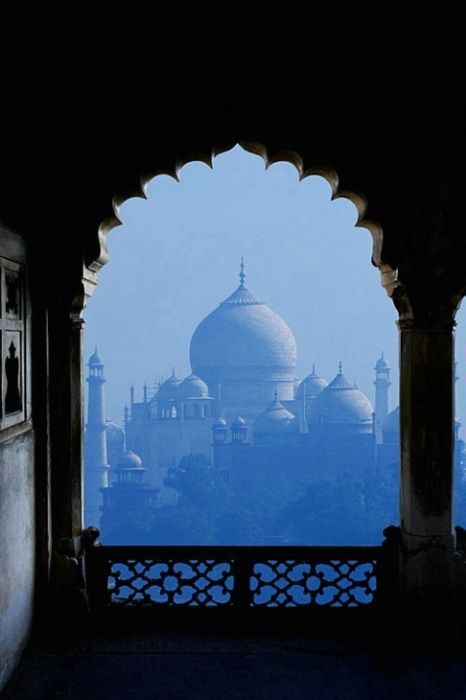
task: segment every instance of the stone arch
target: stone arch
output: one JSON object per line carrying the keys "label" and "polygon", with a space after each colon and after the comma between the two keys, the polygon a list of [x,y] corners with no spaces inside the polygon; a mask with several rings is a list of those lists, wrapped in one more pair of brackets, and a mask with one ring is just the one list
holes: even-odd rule
{"label": "stone arch", "polygon": [[[213,170],[216,156],[227,152],[238,145],[247,152],[261,158],[265,165],[266,170],[276,163],[286,163],[294,167],[300,182],[313,175],[324,178],[331,188],[331,200],[348,199],[354,206],[357,213],[355,228],[366,228],[371,236],[372,242],[371,264],[378,268],[382,285],[391,297],[396,285],[396,271],[381,258],[384,242],[384,235],[381,223],[366,217],[367,201],[365,196],[355,190],[341,187],[339,175],[334,167],[322,165],[315,165],[305,159],[297,150],[290,148],[275,148],[264,141],[240,139],[227,144],[207,145],[197,150],[190,151],[181,156],[174,155],[170,163],[158,164],[156,155],[153,159],[154,165],[143,170],[139,176],[119,189],[110,202],[111,207],[94,232],[92,244],[86,249],[86,267],[94,272],[96,284],[99,270],[110,260],[106,239],[113,229],[123,224],[120,212],[124,203],[131,199],[147,199],[148,184],[160,175],[169,176],[179,184],[182,169],[185,165],[195,162],[203,163]],[[188,403],[183,406],[185,417],[194,418],[206,417],[209,412],[208,407]],[[175,418],[170,408],[162,409],[163,419]]]}
{"label": "stone arch", "polygon": [[[147,182],[162,173],[179,181],[179,171],[187,162],[200,161],[211,167],[215,156],[232,148],[237,144],[263,158],[267,167],[278,161],[288,162],[296,168],[301,179],[313,174],[323,176],[331,186],[333,199],[344,197],[356,206],[358,217],[356,227],[367,228],[372,236],[372,263],[379,269],[382,284],[398,310],[401,336],[400,411],[402,455],[401,524],[400,552],[402,586],[408,595],[425,597],[449,595],[452,584],[451,555],[456,544],[452,530],[451,489],[452,456],[451,452],[452,358],[454,314],[466,289],[456,218],[448,225],[448,217],[441,216],[445,203],[437,205],[417,200],[417,206],[400,223],[403,230],[410,234],[396,240],[396,217],[391,215],[391,237],[386,239],[380,222],[365,217],[367,200],[352,187],[342,187],[336,170],[327,166],[316,166],[298,154],[310,148],[285,148],[268,144],[268,139],[233,139],[195,148],[151,167],[132,168],[133,175],[125,178],[126,184],[107,204],[98,224],[84,244],[84,273],[74,280],[66,313],[76,334],[71,344],[76,344],[81,326],[80,315],[97,282],[99,269],[109,260],[106,241],[109,231],[120,224],[119,211],[123,202],[132,197],[146,198]],[[77,514],[80,506],[80,478],[76,465],[70,465],[75,477],[69,494],[70,510]],[[82,380],[76,366],[66,365],[72,387]],[[430,379],[433,363],[438,365],[436,391],[432,393]],[[351,147],[341,162],[343,169],[355,162]],[[433,400],[436,411],[420,411],[418,419],[413,412],[416,407],[427,406]],[[382,220],[390,216],[389,200],[382,203]],[[69,406],[74,425],[83,411]],[[435,561],[435,569],[444,573],[435,579],[431,575]],[[420,229],[411,236],[412,223],[418,222]],[[79,530],[79,518],[73,518],[74,528]],[[382,191],[382,200],[390,196]],[[76,432],[76,443],[82,435]],[[429,446],[423,440],[427,434]],[[414,430],[413,421],[419,423]]]}
{"label": "stone arch", "polygon": [[131,198],[147,199],[147,188],[150,181],[160,175],[166,175],[180,182],[179,174],[184,165],[195,161],[204,163],[213,170],[215,157],[232,149],[237,144],[245,150],[262,158],[267,169],[272,165],[279,162],[285,162],[294,166],[301,181],[314,174],[323,177],[331,187],[332,200],[343,198],[352,202],[356,209],[358,218],[355,227],[367,229],[372,239],[371,263],[378,268],[381,276],[381,284],[395,303],[401,296],[396,270],[383,259],[384,235],[381,223],[366,217],[367,201],[364,195],[356,191],[348,189],[340,189],[340,182],[338,174],[335,169],[329,166],[319,166],[308,164],[297,150],[268,148],[264,142],[241,140],[225,145],[207,147],[174,159],[168,166],[160,167],[155,166],[140,175],[139,180],[124,188],[120,193],[113,196],[111,204],[111,210],[101,221],[94,235],[94,239],[87,252],[86,266],[96,274],[109,260],[107,237],[112,229],[123,224],[120,215],[121,206]]}

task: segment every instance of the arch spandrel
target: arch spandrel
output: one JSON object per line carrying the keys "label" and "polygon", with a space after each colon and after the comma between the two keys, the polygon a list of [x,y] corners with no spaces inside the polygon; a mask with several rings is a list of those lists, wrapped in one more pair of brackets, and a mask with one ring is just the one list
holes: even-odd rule
{"label": "arch spandrel", "polygon": [[212,145],[203,148],[190,149],[172,160],[171,166],[167,166],[166,160],[159,165],[154,158],[154,164],[140,175],[137,184],[132,180],[127,182],[127,190],[122,185],[112,199],[108,214],[101,221],[87,247],[85,256],[86,266],[95,274],[108,262],[109,256],[107,244],[107,236],[112,229],[122,224],[120,217],[120,209],[123,203],[132,198],[147,198],[147,186],[151,180],[161,174],[169,176],[178,181],[181,168],[191,162],[202,162],[212,169],[215,156],[227,151],[237,143],[244,149],[261,157],[267,168],[276,163],[287,162],[295,167],[301,180],[314,175],[322,177],[330,184],[333,199],[345,198],[352,202],[358,212],[355,227],[367,229],[372,238],[372,249],[371,262],[381,272],[381,283],[385,288],[389,296],[393,296],[397,283],[396,271],[383,259],[384,235],[381,224],[373,219],[365,218],[367,207],[367,198],[359,192],[348,189],[339,189],[340,182],[337,171],[329,166],[309,165],[306,159],[293,149],[268,149],[266,145],[257,141],[239,140],[235,142]]}

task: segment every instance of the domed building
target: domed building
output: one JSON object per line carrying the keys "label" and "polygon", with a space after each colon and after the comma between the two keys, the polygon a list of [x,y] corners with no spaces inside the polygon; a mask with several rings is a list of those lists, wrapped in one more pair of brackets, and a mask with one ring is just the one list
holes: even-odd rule
{"label": "domed building", "polygon": [[311,373],[305,377],[302,381],[298,383],[296,390],[294,406],[294,412],[298,418],[301,432],[307,432],[308,428],[308,417],[311,406],[317,395],[328,385],[327,381],[316,372],[315,363]]}
{"label": "domed building", "polygon": [[254,444],[273,444],[286,442],[288,436],[296,436],[299,432],[299,422],[296,416],[288,410],[285,407],[279,400],[276,393],[274,400],[263,413],[258,416],[254,422],[253,428],[254,440]]}
{"label": "domed building", "polygon": [[337,434],[344,433],[353,435],[368,434],[373,433],[373,407],[369,400],[355,385],[350,383],[343,374],[341,362],[336,377],[317,396],[310,406],[308,417],[309,432],[321,431],[330,432]]}
{"label": "domed building", "polygon": [[255,297],[245,286],[244,265],[242,261],[239,287],[200,323],[193,334],[190,346],[190,359],[192,371],[206,382],[212,395],[222,407],[222,414],[230,421],[238,412],[248,421],[253,420],[273,398],[275,390],[280,400],[293,400],[297,351],[295,338],[289,326],[266,304]]}
{"label": "domed building", "polygon": [[[169,469],[176,468],[183,457],[196,453],[204,454],[224,474],[242,473],[241,483],[247,485],[252,470],[291,469],[300,482],[318,474],[342,474],[348,470],[361,476],[365,469],[375,469],[377,445],[373,406],[369,399],[344,376],[341,365],[337,374],[330,383],[313,368],[302,381],[296,379],[297,347],[291,328],[269,306],[255,297],[247,288],[243,261],[241,261],[240,282],[236,290],[201,321],[194,331],[190,345],[191,374],[183,379],[177,377],[175,371],[152,391],[144,385],[141,401],[135,400],[134,389],[130,391],[131,402],[125,413],[126,448],[140,456],[148,483],[160,491],[159,505],[176,504],[176,493],[164,484]],[[376,407],[380,426],[389,408],[389,366],[383,356],[376,363]],[[107,436],[111,477],[118,476],[123,441],[116,426],[109,423]],[[89,361],[90,374],[97,390],[102,391],[103,361],[96,351]],[[106,460],[103,452],[94,462],[97,467]],[[97,420],[95,441],[102,441]]]}
{"label": "domed building", "polygon": [[312,372],[308,375],[299,383],[297,391],[296,398],[299,401],[307,400],[308,401],[314,399],[324,388],[328,386],[328,382],[324,378],[317,374],[315,366],[314,364],[313,367]]}
{"label": "domed building", "polygon": [[160,385],[156,393],[155,398],[157,402],[161,404],[165,402],[170,401],[176,400],[178,394],[177,392],[178,388],[183,381],[176,377],[175,369],[173,368],[171,376]]}
{"label": "domed building", "polygon": [[130,542],[140,524],[145,518],[149,519],[153,510],[157,505],[158,489],[151,488],[144,480],[146,470],[140,456],[129,450],[122,453],[113,472],[115,479],[109,486],[101,489],[103,499],[102,516],[100,523],[107,544],[125,544]]}
{"label": "domed building", "polygon": [[[368,398],[344,376],[340,362],[338,374],[329,384],[313,370],[301,384],[294,402],[281,402],[276,394],[274,399],[254,421],[252,441],[238,446],[232,436],[230,444],[224,438],[224,427],[222,427],[222,440],[216,440],[214,431],[214,465],[224,472],[231,471],[231,484],[247,486],[249,472],[262,470],[285,479],[287,475],[298,483],[309,483],[309,479],[342,477],[346,473],[351,473],[352,477],[363,480],[370,474],[375,475],[376,457],[375,423],[372,405]],[[308,410],[308,430],[303,430],[299,422],[307,389],[311,395]]]}

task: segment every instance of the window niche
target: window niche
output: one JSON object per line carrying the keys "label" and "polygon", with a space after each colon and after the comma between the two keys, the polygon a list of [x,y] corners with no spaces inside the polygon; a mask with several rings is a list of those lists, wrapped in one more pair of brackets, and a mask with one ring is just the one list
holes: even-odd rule
{"label": "window niche", "polygon": [[[0,249],[0,350],[1,354],[0,363],[0,431],[24,422],[29,417],[28,412],[26,382],[26,345],[29,341],[27,336],[24,251],[18,243],[17,237],[10,233],[2,230],[2,236],[7,244]],[[15,260],[5,256],[5,254],[14,256]]]}

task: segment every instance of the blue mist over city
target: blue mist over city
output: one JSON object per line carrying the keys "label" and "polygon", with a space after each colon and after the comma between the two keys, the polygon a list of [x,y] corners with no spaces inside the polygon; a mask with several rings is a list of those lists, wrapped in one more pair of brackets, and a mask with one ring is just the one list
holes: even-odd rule
{"label": "blue mist over city", "polygon": [[[332,201],[330,184],[315,175],[301,181],[294,166],[279,162],[266,170],[262,160],[238,147],[215,158],[213,170],[201,163],[190,163],[180,170],[180,182],[162,175],[149,182],[147,200],[133,199],[124,204],[119,215],[124,224],[109,235],[110,262],[100,274],[99,285],[86,312],[87,425],[85,443],[85,514],[87,524],[99,524],[106,544],[323,545],[380,544],[384,527],[398,522],[399,463],[397,314],[371,261],[372,240],[368,230],[357,226],[355,205],[343,197]],[[458,414],[455,473],[458,523],[466,510],[463,481],[462,407],[464,403],[465,356],[458,344]]]}

